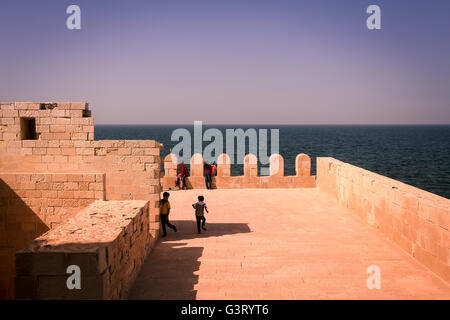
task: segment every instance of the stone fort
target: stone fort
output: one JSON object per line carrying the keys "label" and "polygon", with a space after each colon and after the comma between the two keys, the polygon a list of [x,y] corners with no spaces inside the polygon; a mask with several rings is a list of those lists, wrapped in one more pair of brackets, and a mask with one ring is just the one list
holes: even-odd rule
{"label": "stone fort", "polygon": [[[86,102],[48,102],[36,103],[1,102],[0,107],[0,299],[120,299],[139,296],[138,279],[143,272],[153,272],[151,251],[155,251],[154,265],[160,264],[156,250],[165,244],[160,243],[159,201],[163,190],[174,190],[178,158],[170,154],[161,160],[160,154],[163,147],[159,142],[151,140],[94,140],[94,120]],[[317,175],[311,176],[311,161],[308,155],[300,153],[296,159],[296,176],[284,176],[284,160],[279,154],[270,157],[270,176],[259,176],[256,156],[250,154],[245,157],[243,176],[231,176],[229,156],[224,153],[218,157],[218,173],[213,182],[217,192],[231,192],[238,188],[252,200],[254,190],[271,189],[270,193],[258,195],[268,201],[270,195],[286,189],[311,193],[310,199],[302,198],[319,215],[329,202],[347,214],[353,216],[378,235],[403,252],[402,260],[417,264],[424,281],[439,282],[438,289],[434,288],[429,291],[441,298],[450,298],[450,268],[450,200],[326,156],[317,158]],[[204,188],[202,155],[195,153],[190,162],[191,174],[187,182],[191,190]],[[81,284],[82,290],[67,289],[67,267],[76,264],[82,271]],[[255,210],[265,210],[261,220],[280,213],[257,207],[260,200],[255,197]],[[271,275],[263,272],[261,278],[265,280],[266,288],[274,283],[267,280]],[[292,208],[305,206],[300,200],[291,200]],[[421,280],[420,276],[409,275],[406,267],[407,281]],[[160,290],[153,281],[144,290]],[[255,263],[250,265],[256,274],[261,266]],[[342,240],[350,237],[343,230],[335,229],[342,233]],[[211,292],[221,293],[216,285]],[[174,197],[182,197],[183,190],[178,192]],[[266,240],[272,236],[268,229]],[[226,298],[238,297],[229,293]]]}

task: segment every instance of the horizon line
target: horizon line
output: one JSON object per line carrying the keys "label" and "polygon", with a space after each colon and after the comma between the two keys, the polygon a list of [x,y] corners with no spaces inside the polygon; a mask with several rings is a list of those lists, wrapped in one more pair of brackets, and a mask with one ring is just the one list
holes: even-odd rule
{"label": "horizon line", "polygon": [[[238,124],[226,123],[216,123],[210,124],[203,122],[203,126],[214,126],[212,125],[221,126],[449,126],[450,123],[435,123],[431,124],[427,123],[404,123],[406,124],[398,123],[351,123],[337,124],[333,123],[303,124],[286,124],[254,123],[242,123]],[[96,123],[93,125],[98,125],[125,126],[193,126],[195,123],[163,123],[159,124],[139,123]]]}

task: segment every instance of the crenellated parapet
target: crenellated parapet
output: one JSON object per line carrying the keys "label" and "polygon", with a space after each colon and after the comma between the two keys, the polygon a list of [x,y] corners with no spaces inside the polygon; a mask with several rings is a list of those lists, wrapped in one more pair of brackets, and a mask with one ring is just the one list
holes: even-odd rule
{"label": "crenellated parapet", "polygon": [[309,156],[305,154],[301,153],[303,154],[298,154],[295,161],[296,167],[296,175],[299,176],[309,176],[311,171],[311,160]]}
{"label": "crenellated parapet", "polygon": [[220,154],[217,160],[217,166],[218,176],[225,177],[230,177],[231,175],[231,162],[230,157],[226,154]]}
{"label": "crenellated parapet", "polygon": [[[269,175],[258,175],[258,160],[256,156],[252,154],[247,154],[244,159],[243,168],[244,175],[238,176],[231,176],[231,165],[230,156],[226,154],[220,154],[217,159],[217,175],[213,177],[213,188],[222,188],[226,189],[235,188],[310,188],[315,187],[315,176],[311,176],[311,160],[309,156],[305,154],[299,154],[296,158],[296,176],[284,176],[284,158],[278,154],[271,155],[269,162]],[[195,154],[191,157],[190,164],[190,176],[186,180],[188,188],[200,189],[205,188],[204,174],[203,173],[204,160],[202,154]],[[174,189],[177,176],[177,172],[178,158],[173,154],[168,154],[164,160],[164,175],[161,179],[161,183],[164,189]]]}

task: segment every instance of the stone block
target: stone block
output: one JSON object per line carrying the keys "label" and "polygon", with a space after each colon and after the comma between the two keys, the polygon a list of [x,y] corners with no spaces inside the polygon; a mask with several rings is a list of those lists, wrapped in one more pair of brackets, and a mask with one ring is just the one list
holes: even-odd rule
{"label": "stone block", "polygon": [[74,140],[87,140],[87,133],[81,132],[77,133],[72,133],[71,135],[71,139]]}
{"label": "stone block", "polygon": [[82,102],[72,102],[70,105],[71,110],[87,110],[88,108],[88,103]]}

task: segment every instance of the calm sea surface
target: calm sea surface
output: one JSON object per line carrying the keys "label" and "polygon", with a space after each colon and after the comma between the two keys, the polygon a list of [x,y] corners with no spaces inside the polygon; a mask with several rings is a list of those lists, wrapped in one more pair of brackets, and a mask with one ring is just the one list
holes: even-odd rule
{"label": "calm sea surface", "polygon": [[[312,158],[312,174],[315,174],[315,165],[316,157],[329,156],[389,177],[448,198],[450,198],[450,125],[440,126],[331,126],[213,126],[225,133],[225,129],[241,128],[245,130],[249,128],[262,129],[279,128],[279,134],[280,154],[285,158],[285,175],[295,175],[295,158],[298,153],[306,153]],[[171,133],[178,128],[186,128],[193,133],[193,126],[115,125],[95,125],[95,140],[114,140],[118,139],[135,140],[147,139],[156,140],[164,144],[165,148],[161,155],[166,156],[178,141],[171,141]],[[242,165],[232,165],[232,175],[242,174]],[[203,125],[203,132],[210,127]],[[268,136],[270,148],[270,132]],[[204,145],[210,144],[206,141]]]}

